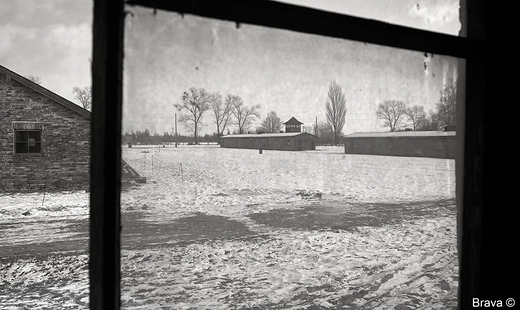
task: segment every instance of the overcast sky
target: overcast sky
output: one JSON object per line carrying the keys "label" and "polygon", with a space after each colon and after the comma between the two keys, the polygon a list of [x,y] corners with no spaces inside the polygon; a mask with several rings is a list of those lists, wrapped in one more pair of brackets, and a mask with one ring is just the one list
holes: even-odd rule
{"label": "overcast sky", "polygon": [[[124,131],[148,129],[152,132],[172,131],[175,110],[172,105],[180,102],[181,93],[191,87],[202,87],[212,92],[240,95],[246,105],[260,104],[262,118],[273,109],[284,121],[293,116],[310,126],[318,116],[318,122],[325,121],[324,107],[329,83],[334,80],[343,87],[347,100],[347,121],[343,133],[384,130],[375,116],[375,109],[382,100],[395,99],[403,100],[410,105],[418,104],[432,110],[438,99],[440,88],[447,78],[456,77],[456,63],[454,59],[437,55],[425,57],[423,53],[396,50],[358,43],[245,25],[237,29],[233,23],[217,21],[162,12],[154,16],[151,10],[131,8],[135,15],[126,19],[125,54]],[[90,85],[89,61],[92,45],[92,2],[87,0],[0,0],[0,64],[22,75],[35,75],[40,77],[43,86],[72,101],[72,87]],[[410,1],[406,0],[363,0],[353,1],[300,0],[305,6],[319,6],[323,9],[391,22],[413,27],[456,35],[461,27],[458,18],[458,2],[451,0]],[[203,132],[215,132],[213,122],[209,118]],[[185,133],[184,127],[179,126],[179,131]],[[426,61],[428,69],[423,69]]]}
{"label": "overcast sky", "polygon": [[90,63],[92,44],[92,4],[90,0],[0,0],[0,64],[24,76],[29,75],[39,76],[42,81],[41,85],[70,100],[73,100],[72,91],[73,86],[85,86],[90,85]]}

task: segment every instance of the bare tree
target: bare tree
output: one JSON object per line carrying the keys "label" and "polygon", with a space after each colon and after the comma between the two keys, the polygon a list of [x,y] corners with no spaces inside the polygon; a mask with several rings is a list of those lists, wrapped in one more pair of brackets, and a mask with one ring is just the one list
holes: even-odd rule
{"label": "bare tree", "polygon": [[446,85],[444,85],[440,93],[440,101],[437,105],[437,111],[439,124],[441,127],[446,126],[456,126],[456,92],[457,90],[456,85],[456,81],[450,79]]}
{"label": "bare tree", "polygon": [[243,101],[240,97],[235,95],[231,95],[230,101],[232,102],[233,108],[232,112],[236,119],[238,127],[238,133],[241,134],[247,130],[251,124],[252,120],[256,117],[260,117],[258,110],[260,109],[261,105],[256,105],[250,108],[244,105]]}
{"label": "bare tree", "polygon": [[409,108],[407,108],[405,113],[408,117],[409,121],[411,121],[413,128],[413,130],[417,130],[421,124],[425,122],[426,120],[426,114],[423,106],[414,105],[413,107]]}
{"label": "bare tree", "polygon": [[180,111],[186,110],[188,112],[185,114],[181,114],[179,118],[179,122],[183,124],[189,130],[194,131],[194,141],[197,145],[198,141],[198,134],[199,128],[203,125],[201,122],[202,117],[205,112],[210,109],[211,95],[203,88],[198,89],[193,87],[188,90],[188,91],[183,93],[182,98],[182,104],[177,106]]}
{"label": "bare tree", "polygon": [[384,127],[389,127],[391,131],[395,131],[400,125],[402,120],[402,116],[406,114],[406,105],[403,101],[395,100],[387,100],[380,104],[376,112],[376,116],[384,121]]}
{"label": "bare tree", "polygon": [[261,125],[265,132],[272,133],[276,133],[280,131],[282,127],[282,122],[280,118],[277,115],[275,111],[272,111],[268,113],[267,117],[263,120]]}
{"label": "bare tree", "polygon": [[417,130],[426,131],[434,131],[439,130],[440,126],[439,125],[438,119],[438,115],[435,111],[429,110],[428,115],[425,116],[424,122],[419,123],[417,129]]}
{"label": "bare tree", "polygon": [[302,126],[303,133],[304,132],[314,134],[315,132],[313,128],[315,126],[310,125],[312,126]]}
{"label": "bare tree", "polygon": [[24,77],[31,81],[37,84],[41,84],[41,80],[39,76],[32,75],[28,75]]}
{"label": "bare tree", "polygon": [[326,113],[327,121],[332,129],[334,140],[335,145],[339,144],[339,137],[345,123],[346,111],[346,100],[342,90],[340,86],[334,81],[332,81],[329,86],[328,97],[326,104]]}
{"label": "bare tree", "polygon": [[332,128],[330,124],[326,122],[321,122],[318,124],[313,124],[312,127],[314,133],[316,133],[317,137],[317,144],[323,144],[321,145],[332,144],[333,142],[333,132]]}
{"label": "bare tree", "polygon": [[231,99],[230,100],[231,95],[228,95],[225,100],[222,100],[222,96],[218,93],[213,93],[210,99],[210,106],[213,112],[215,117],[215,121],[217,128],[218,143],[220,144],[220,138],[223,134],[226,128],[230,122],[232,113],[233,107]]}
{"label": "bare tree", "polygon": [[92,90],[90,86],[86,86],[82,88],[76,86],[76,87],[73,88],[74,99],[78,100],[84,108],[90,111],[91,110],[92,96]]}

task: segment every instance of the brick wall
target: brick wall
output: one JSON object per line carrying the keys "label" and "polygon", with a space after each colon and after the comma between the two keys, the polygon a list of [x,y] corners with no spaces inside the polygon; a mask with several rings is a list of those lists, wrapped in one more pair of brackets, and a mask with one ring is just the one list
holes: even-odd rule
{"label": "brick wall", "polygon": [[[89,184],[90,128],[90,119],[13,80],[8,81],[5,75],[0,74],[0,192],[83,189],[88,190]],[[14,154],[14,132],[13,125],[18,122],[36,123],[42,128],[42,154]]]}

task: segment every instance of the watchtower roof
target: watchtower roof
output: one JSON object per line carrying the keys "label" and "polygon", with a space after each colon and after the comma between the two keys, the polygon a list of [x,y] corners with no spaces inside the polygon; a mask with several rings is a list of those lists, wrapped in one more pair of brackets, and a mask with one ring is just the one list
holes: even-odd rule
{"label": "watchtower roof", "polygon": [[291,117],[291,119],[290,119],[286,122],[283,124],[295,124],[299,125],[303,124],[302,122],[298,121],[295,117]]}

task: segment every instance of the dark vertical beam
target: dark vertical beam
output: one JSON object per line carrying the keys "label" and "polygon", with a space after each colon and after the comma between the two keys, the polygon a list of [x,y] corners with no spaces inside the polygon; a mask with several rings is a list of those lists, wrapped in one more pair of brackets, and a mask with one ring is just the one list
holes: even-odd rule
{"label": "dark vertical beam", "polygon": [[[459,69],[466,71],[461,73],[458,82],[458,100],[463,99],[464,104],[457,106],[458,124],[465,124],[464,128],[458,125],[457,131],[458,145],[464,148],[458,148],[457,167],[457,192],[458,218],[459,278],[459,309],[467,309],[472,307],[472,299],[480,295],[482,235],[481,227],[483,204],[484,126],[485,93],[486,89],[484,84],[485,60],[483,50],[478,50],[465,60],[459,60]],[[460,13],[462,28],[460,34],[484,40],[483,28],[484,22],[481,9],[482,1],[468,1],[462,0]],[[461,93],[465,90],[465,94]]]}
{"label": "dark vertical beam", "polygon": [[[458,151],[460,156],[457,168],[457,199],[459,210],[458,214],[459,264],[459,309],[468,309],[472,307],[472,299],[480,295],[481,272],[482,230],[481,226],[483,205],[484,159],[484,122],[485,94],[486,90],[484,76],[485,60],[483,50],[474,53],[464,61],[459,61],[459,66],[465,68],[463,79],[459,79],[457,87],[458,99],[460,98],[460,90],[466,88],[465,101],[464,107],[457,105],[458,121],[466,124],[462,129],[457,128],[457,137],[462,140],[463,150]],[[461,18],[463,22],[462,33],[471,37],[483,39],[482,31],[484,24],[482,11],[478,9],[478,4],[482,5],[482,1],[461,1],[461,7],[466,8],[467,14],[461,9]]]}
{"label": "dark vertical beam", "polygon": [[518,114],[514,112],[518,96],[517,62],[514,57],[517,50],[515,35],[510,32],[517,27],[517,12],[494,1],[480,0],[481,5],[478,9],[485,26],[478,30],[483,34],[486,46],[483,51],[485,54],[484,81],[482,85],[486,89],[482,92],[485,102],[482,115],[484,126],[482,143],[484,147],[483,158],[484,162],[483,179],[483,205],[481,219],[481,265],[480,270],[481,282],[479,299],[500,299],[503,303],[508,298],[515,298],[518,308],[518,288],[517,283],[520,258],[516,249],[518,245],[518,214],[517,210],[518,192],[518,153],[514,151],[518,140]]}
{"label": "dark vertical beam", "polygon": [[463,183],[462,204],[459,208],[459,241],[460,273],[459,309],[473,309],[474,301],[499,300],[505,305],[507,298],[518,298],[518,291],[515,284],[518,274],[518,252],[514,250],[517,245],[517,225],[518,217],[516,210],[518,176],[513,168],[517,161],[512,141],[518,140],[514,126],[518,123],[518,114],[510,113],[514,106],[512,98],[516,98],[518,86],[511,52],[516,51],[510,29],[514,29],[516,18],[512,9],[492,1],[482,0],[466,1],[461,2],[467,9],[467,38],[478,39],[484,44],[466,59],[466,90]]}
{"label": "dark vertical beam", "polygon": [[120,305],[120,207],[121,129],[122,90],[123,18],[123,0],[94,0],[93,42],[92,87],[91,162],[90,224],[90,309],[118,309]]}

